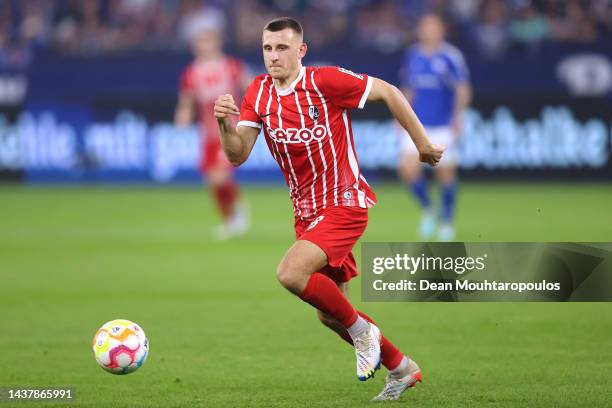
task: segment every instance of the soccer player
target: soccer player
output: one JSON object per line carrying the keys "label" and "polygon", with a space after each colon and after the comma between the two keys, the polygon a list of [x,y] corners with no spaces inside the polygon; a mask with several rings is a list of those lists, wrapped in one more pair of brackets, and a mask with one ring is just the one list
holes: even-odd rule
{"label": "soccer player", "polygon": [[233,167],[227,158],[221,146],[219,130],[213,111],[214,102],[219,94],[226,93],[238,96],[245,90],[252,78],[245,65],[240,60],[224,55],[219,27],[210,26],[197,31],[192,40],[192,47],[195,59],[183,72],[180,81],[180,91],[175,114],[175,123],[178,128],[188,127],[197,116],[202,137],[201,142],[202,150],[200,168],[202,174],[206,176],[218,208],[224,222],[214,231],[218,239],[226,239],[245,233],[249,224],[246,206],[239,200],[239,188],[234,178]]}
{"label": "soccer player", "polygon": [[[262,35],[264,61],[268,74],[257,77],[248,88],[239,110],[231,95],[222,95],[216,101],[215,112],[221,131],[221,142],[230,161],[237,166],[246,161],[261,130],[271,153],[283,172],[294,208],[296,240],[277,267],[277,278],[286,289],[318,310],[318,316],[322,323],[338,333],[346,341],[354,345],[357,359],[356,372],[360,380],[371,378],[382,363],[390,372],[383,390],[375,400],[395,399],[422,378],[420,368],[391,343],[368,316],[356,310],[347,299],[349,280],[358,274],[352,248],[367,227],[368,209],[376,203],[376,196],[361,173],[355,152],[349,109],[363,108],[367,101],[383,101],[397,120],[408,130],[420,153],[421,160],[432,165],[438,164],[444,148],[430,144],[423,127],[400,91],[382,80],[336,67],[304,67],[301,62],[307,51],[300,23],[290,18],[278,18],[266,24]],[[230,115],[241,115],[237,127],[232,126]]]}
{"label": "soccer player", "polygon": [[417,158],[418,150],[402,129],[401,155],[399,169],[400,177],[409,184],[412,193],[422,209],[422,215],[419,231],[421,238],[427,240],[434,236],[439,221],[438,237],[439,241],[452,241],[455,235],[454,224],[454,212],[457,188],[457,162],[456,141],[461,132],[463,114],[470,101],[471,91],[469,83],[469,75],[464,58],[458,49],[444,41],[445,29],[443,21],[437,15],[427,14],[421,18],[418,28],[419,43],[410,48],[406,54],[405,63],[402,72],[402,87],[404,92],[427,131],[428,135],[434,143],[442,144],[447,147],[443,158],[435,170],[435,176],[441,187],[441,206],[439,218],[433,209],[429,195],[427,181],[422,166]]}

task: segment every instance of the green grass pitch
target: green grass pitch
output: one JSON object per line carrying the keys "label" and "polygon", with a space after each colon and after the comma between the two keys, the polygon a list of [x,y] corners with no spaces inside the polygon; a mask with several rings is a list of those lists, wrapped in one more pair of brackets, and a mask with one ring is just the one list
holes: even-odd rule
{"label": "green grass pitch", "polygon": [[[21,403],[17,407],[350,407],[373,406],[369,401],[382,387],[384,371],[363,384],[355,378],[353,351],[317,321],[313,310],[280,287],[275,278],[275,267],[293,239],[291,207],[286,191],[279,188],[247,188],[244,193],[251,205],[254,227],[246,237],[225,244],[212,241],[210,231],[217,219],[208,196],[198,188],[44,188],[2,187],[0,191],[0,387],[69,386],[76,390],[76,401],[69,404]],[[351,300],[378,321],[386,335],[423,366],[424,383],[407,392],[400,404],[413,407],[490,406],[595,407],[612,406],[612,303],[510,303],[360,303],[358,278],[352,285]],[[612,190],[609,185],[491,184],[464,184],[460,192],[458,214],[458,241],[612,241]],[[142,369],[127,376],[115,376],[102,371],[92,359],[91,340],[99,325],[118,317],[136,321],[148,332],[151,354]],[[370,224],[362,241],[416,241],[417,209],[400,186],[391,184],[378,186],[379,203],[370,213]]]}

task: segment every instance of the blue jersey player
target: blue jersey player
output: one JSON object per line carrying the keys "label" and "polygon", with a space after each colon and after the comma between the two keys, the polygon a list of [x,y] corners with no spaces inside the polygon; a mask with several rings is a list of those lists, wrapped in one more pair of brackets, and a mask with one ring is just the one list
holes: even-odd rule
{"label": "blue jersey player", "polygon": [[457,158],[456,141],[461,132],[463,113],[469,103],[471,95],[468,70],[463,56],[458,49],[444,41],[445,29],[443,21],[437,15],[427,14],[420,19],[418,30],[419,42],[407,50],[401,76],[402,88],[416,113],[426,128],[428,136],[433,143],[447,146],[444,156],[435,170],[436,179],[441,187],[441,203],[439,215],[433,208],[428,192],[427,181],[417,155],[416,148],[406,133],[402,134],[401,153],[399,168],[400,177],[409,184],[412,192],[423,211],[419,233],[422,239],[427,240],[431,239],[437,231],[439,241],[453,241],[455,233],[453,219],[457,187],[456,172]]}

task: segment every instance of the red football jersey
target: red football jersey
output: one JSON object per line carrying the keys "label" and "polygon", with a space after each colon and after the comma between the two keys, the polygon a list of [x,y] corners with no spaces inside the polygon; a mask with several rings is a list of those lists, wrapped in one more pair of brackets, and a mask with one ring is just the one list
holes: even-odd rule
{"label": "red football jersey", "polygon": [[241,85],[242,78],[248,74],[244,65],[240,60],[230,57],[225,57],[218,60],[201,63],[196,61],[187,66],[181,77],[180,86],[181,91],[189,91],[195,94],[198,106],[198,119],[200,124],[207,136],[211,137],[220,138],[219,130],[217,122],[214,116],[214,102],[220,95],[228,93],[233,95],[237,99],[242,92]]}
{"label": "red football jersey", "polygon": [[323,209],[332,206],[355,206],[367,209],[376,203],[376,196],[360,172],[354,145],[349,109],[363,107],[371,88],[372,79],[366,75],[357,74],[339,67],[302,67],[298,76],[288,89],[281,91],[276,89],[270,75],[261,75],[251,83],[243,99],[238,126],[263,127],[265,138],[270,151],[282,170],[293,202],[295,215],[303,219],[312,219]]}

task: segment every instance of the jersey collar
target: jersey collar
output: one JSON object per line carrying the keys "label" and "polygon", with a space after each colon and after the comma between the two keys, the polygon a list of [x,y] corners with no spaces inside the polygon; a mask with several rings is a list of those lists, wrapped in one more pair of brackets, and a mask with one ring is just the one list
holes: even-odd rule
{"label": "jersey collar", "polygon": [[294,91],[297,84],[302,78],[305,73],[305,71],[306,67],[302,66],[297,77],[290,85],[287,89],[281,90],[279,90],[274,84],[277,95],[281,96],[285,96],[290,94]]}

